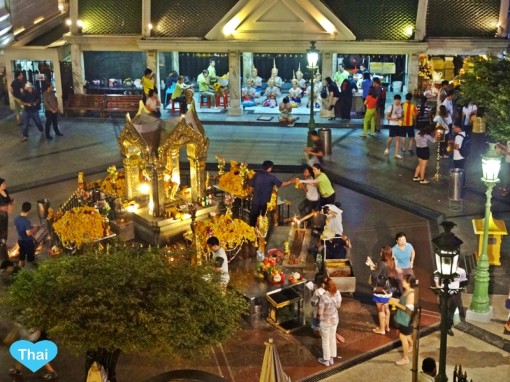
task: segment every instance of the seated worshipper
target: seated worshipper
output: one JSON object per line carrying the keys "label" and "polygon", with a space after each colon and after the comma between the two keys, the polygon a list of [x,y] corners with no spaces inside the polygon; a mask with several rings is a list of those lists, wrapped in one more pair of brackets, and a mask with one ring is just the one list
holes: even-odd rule
{"label": "seated worshipper", "polygon": [[212,88],[210,82],[209,73],[207,70],[203,70],[201,74],[198,75],[197,80],[198,88],[199,86],[200,97],[205,96],[206,96],[210,97],[211,101],[211,105],[212,107],[216,107],[215,102],[215,94],[213,90],[212,92]]}
{"label": "seated worshipper", "polygon": [[282,101],[279,105],[279,109],[280,113],[279,120],[280,124],[286,124],[290,127],[294,126],[295,120],[295,119],[290,116],[292,111],[292,107],[290,101],[288,97],[284,97]]}
{"label": "seated worshipper", "polygon": [[305,94],[307,89],[306,81],[303,77],[303,74],[301,70],[300,69],[300,63],[298,69],[295,74],[295,75],[298,82],[298,87],[302,90],[302,94]]}
{"label": "seated worshipper", "polygon": [[273,58],[273,67],[271,71],[271,75],[270,79],[268,79],[268,86],[269,84],[269,80],[274,80],[273,81],[275,87],[276,86],[280,91],[283,84],[283,82],[282,78],[278,76],[278,69],[277,69],[275,64],[275,60]]}
{"label": "seated worshipper", "polygon": [[185,114],[187,110],[187,103],[185,94],[185,90],[191,88],[191,86],[185,84],[184,82],[184,78],[182,75],[178,77],[178,81],[176,84],[175,89],[173,93],[171,98],[173,102],[178,102],[180,105],[180,112],[181,114]]}
{"label": "seated worshipper", "polygon": [[343,236],[337,235],[334,237],[329,238],[324,240],[324,258],[329,260],[334,259],[347,259],[347,250],[353,247],[352,246],[348,237],[344,235]]}
{"label": "seated worshipper", "polygon": [[161,118],[161,114],[160,109],[161,103],[157,95],[153,89],[149,89],[148,96],[145,105],[148,111],[150,111],[152,115],[158,118]]}
{"label": "seated worshipper", "polygon": [[342,216],[343,211],[338,207],[334,204],[327,204],[322,207],[321,213],[326,216],[326,221],[324,229],[320,239],[324,239],[334,237],[338,235],[341,236],[343,235],[343,231]]}
{"label": "seated worshipper", "polygon": [[141,84],[143,88],[143,101],[145,101],[148,96],[148,93],[150,89],[158,91],[155,85],[155,77],[153,72],[150,68],[146,68],[144,72],[144,76],[141,79]]}
{"label": "seated worshipper", "polygon": [[253,67],[251,77],[248,79],[252,81],[252,84],[256,91],[255,97],[260,97],[262,90],[262,78],[258,76],[258,72],[257,68]]}
{"label": "seated worshipper", "polygon": [[255,106],[258,104],[255,100],[256,94],[256,90],[253,86],[253,80],[249,79],[246,86],[242,88],[242,106],[244,107],[248,107]]}
{"label": "seated worshipper", "polygon": [[289,91],[290,100],[292,103],[292,107],[296,107],[300,105],[301,103],[302,90],[298,87],[298,82],[295,78],[293,81],[292,79],[292,87]]}
{"label": "seated worshipper", "polygon": [[274,85],[274,81],[272,80],[268,80],[268,85],[266,89],[264,95],[268,98],[263,102],[263,106],[273,108],[277,106],[277,98],[280,94],[280,92],[279,88]]}

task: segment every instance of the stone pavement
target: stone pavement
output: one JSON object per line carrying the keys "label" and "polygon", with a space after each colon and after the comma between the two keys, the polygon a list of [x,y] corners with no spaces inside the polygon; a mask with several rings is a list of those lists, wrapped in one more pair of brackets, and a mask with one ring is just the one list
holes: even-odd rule
{"label": "stone pavement", "polygon": [[[356,299],[346,298],[342,312],[340,331],[348,341],[340,347],[344,360],[326,371],[330,375],[349,365],[397,346],[396,335],[384,336],[371,335],[370,329],[374,323],[375,310],[372,304],[368,303],[367,270],[363,263],[367,255],[375,256],[382,244],[391,244],[391,237],[399,230],[404,230],[421,255],[417,272],[422,283],[424,309],[428,309],[428,325],[437,326],[435,298],[427,288],[432,268],[430,239],[439,233],[437,222],[447,217],[459,225],[454,231],[464,242],[462,249],[466,255],[475,252],[478,243],[472,232],[471,218],[482,218],[485,199],[484,186],[479,180],[481,172],[476,153],[481,151],[484,138],[478,136],[467,168],[468,180],[463,211],[453,211],[448,208],[447,180],[420,186],[411,180],[416,160],[414,156],[399,160],[382,155],[387,132],[383,131],[380,137],[363,139],[359,137],[359,121],[344,123],[319,120],[320,127],[332,127],[333,156],[326,164],[327,173],[340,187],[337,191],[344,210],[345,229],[353,239],[353,266],[357,279]],[[111,163],[122,165],[116,140],[123,126],[122,119],[100,119],[69,118],[61,121],[64,137],[47,141],[32,130],[29,143],[20,143],[21,132],[10,113],[0,121],[0,150],[3,159],[0,164],[0,177],[7,179],[8,187],[18,201],[48,197],[55,207],[65,200],[76,185],[76,173],[84,170],[90,179],[100,178]],[[212,350],[210,357],[193,363],[142,356],[122,356],[119,365],[119,381],[138,381],[161,372],[183,367],[201,369],[224,375],[229,380],[256,381],[264,350],[263,341],[274,336],[285,370],[296,380],[322,380],[324,368],[316,363],[315,358],[320,355],[320,343],[308,333],[286,336],[266,326],[258,330],[246,329],[238,342],[225,344]],[[256,168],[265,159],[273,160],[282,180],[298,175],[306,140],[306,118],[302,117],[296,127],[278,127],[275,122],[259,122],[256,115],[245,115],[240,118],[228,116],[224,113],[199,113],[211,143],[208,159],[212,171],[215,167],[215,155],[221,155],[228,160],[246,161]],[[394,380],[404,380],[409,371],[391,364],[399,356],[393,351],[334,376],[330,380],[355,372],[362,382],[373,380],[373,372],[384,365]],[[508,363],[503,364],[497,350],[476,337],[465,334],[472,343],[474,356],[496,358],[490,365],[496,381],[509,374]],[[82,360],[64,353],[57,363],[64,381],[80,380]],[[497,317],[488,324],[470,323],[479,328],[485,325],[501,337],[502,320],[506,317],[500,301],[494,304]],[[508,220],[509,201],[495,194],[493,209],[495,217]],[[432,354],[438,357],[436,333],[423,338],[420,357]],[[510,246],[505,238],[502,250],[502,268],[508,276]],[[293,200],[297,197],[292,186],[281,190],[281,196]],[[463,353],[461,348],[451,359],[449,352],[448,367],[452,366]],[[5,366],[9,359],[2,347],[0,359]],[[458,347],[455,343],[460,333],[456,330],[456,336],[449,340],[452,347]],[[433,173],[435,163],[432,159],[429,164],[429,178]],[[447,161],[441,161],[442,173],[447,174]],[[509,286],[507,278],[501,281],[501,289]],[[9,380],[0,371],[0,381]],[[465,304],[470,295],[464,294]],[[15,239],[11,233],[8,241]],[[240,345],[244,351],[239,354]]]}

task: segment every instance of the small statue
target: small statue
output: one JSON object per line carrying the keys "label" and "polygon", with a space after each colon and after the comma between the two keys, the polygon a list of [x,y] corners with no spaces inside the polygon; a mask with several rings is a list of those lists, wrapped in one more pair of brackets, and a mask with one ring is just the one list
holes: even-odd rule
{"label": "small statue", "polygon": [[279,89],[281,89],[283,82],[282,78],[278,76],[278,70],[276,67],[275,63],[275,59],[273,59],[273,67],[271,71],[271,76],[269,80],[268,78],[268,86],[270,80],[273,80],[273,84]]}

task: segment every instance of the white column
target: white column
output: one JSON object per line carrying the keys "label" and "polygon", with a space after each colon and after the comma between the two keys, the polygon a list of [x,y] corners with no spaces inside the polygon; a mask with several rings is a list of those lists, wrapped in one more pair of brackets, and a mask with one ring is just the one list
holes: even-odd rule
{"label": "white column", "polygon": [[144,37],[149,37],[151,33],[151,30],[148,25],[152,23],[151,18],[151,0],[142,0],[142,22],[141,29],[143,38]]}
{"label": "white column", "polygon": [[58,108],[61,113],[63,112],[63,102],[62,97],[63,93],[62,86],[62,77],[60,67],[60,62],[62,59],[61,55],[59,50],[55,56],[56,56],[56,60],[55,57],[52,62],[53,66],[54,75],[55,81],[55,89],[57,97]]}
{"label": "white column", "polygon": [[499,19],[498,24],[497,36],[503,38],[507,38],[508,32],[508,15],[510,3],[509,0],[501,0],[500,11]]}
{"label": "white column", "polygon": [[327,76],[333,77],[332,76],[334,73],[330,73],[333,66],[333,61],[332,57],[335,56],[336,59],[336,54],[333,54],[329,51],[325,51],[327,52],[322,52],[322,65],[321,69],[322,79],[323,79]]}
{"label": "white column", "polygon": [[242,115],[241,100],[241,89],[240,68],[239,51],[229,51],[228,55],[229,61],[229,100],[228,115],[235,116]]}
{"label": "white column", "polygon": [[253,53],[251,52],[243,52],[242,54],[244,78],[243,78],[241,83],[246,83],[247,78],[251,77],[252,73],[252,70],[254,66],[253,57]]}
{"label": "white column", "polygon": [[160,88],[160,78],[159,74],[158,57],[158,51],[156,50],[150,50],[146,51],[146,67],[152,70],[155,76],[154,82],[155,82],[156,87]]}
{"label": "white column", "polygon": [[180,73],[179,56],[179,52],[175,51],[171,52],[171,66],[179,75]]}
{"label": "white column", "polygon": [[338,54],[336,53],[332,53],[331,63],[329,67],[330,70],[329,71],[324,73],[323,75],[323,79],[327,76],[331,76],[329,77],[333,78],[333,76],[337,70],[338,66]]}
{"label": "white column", "polygon": [[84,82],[84,72],[83,67],[84,69],[83,54],[80,45],[73,43],[71,46],[71,54],[72,68],[73,84],[74,94],[83,94],[84,92],[83,88]]}
{"label": "white column", "polygon": [[78,32],[78,28],[77,23],[76,23],[79,18],[78,4],[78,0],[70,0],[69,5],[69,19],[70,19],[72,23],[69,28],[71,34],[77,34]]}
{"label": "white column", "polygon": [[417,13],[415,29],[415,41],[421,41],[425,38],[426,34],[426,21],[428,4],[428,0],[419,0],[417,9]]}
{"label": "white column", "polygon": [[419,54],[409,54],[406,56],[407,68],[407,80],[408,92],[414,93],[413,91],[418,88],[418,83],[419,59]]}

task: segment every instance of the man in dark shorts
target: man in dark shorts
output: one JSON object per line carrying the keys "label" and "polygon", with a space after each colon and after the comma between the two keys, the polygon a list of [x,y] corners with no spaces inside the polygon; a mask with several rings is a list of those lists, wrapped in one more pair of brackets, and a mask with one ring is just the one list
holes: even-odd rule
{"label": "man in dark shorts", "polygon": [[387,107],[386,112],[386,118],[388,121],[390,131],[385,150],[383,155],[388,155],[393,140],[395,137],[395,158],[400,159],[404,158],[399,154],[399,145],[401,137],[405,137],[405,131],[401,126],[402,116],[402,112],[401,97],[398,93],[394,97],[394,101],[391,105]]}
{"label": "man in dark shorts", "polygon": [[287,185],[293,182],[291,181],[283,182],[271,174],[274,164],[272,161],[264,161],[262,165],[263,170],[257,172],[249,182],[249,184],[253,189],[253,194],[249,219],[249,223],[252,227],[256,225],[258,216],[266,214],[267,204],[270,201],[274,186],[278,187]]}
{"label": "man in dark shorts", "polygon": [[412,155],[414,154],[413,147],[415,133],[414,129],[416,124],[417,108],[412,101],[412,93],[407,93],[405,97],[406,101],[402,103],[403,114],[402,121],[402,126],[405,134],[401,142],[401,148],[402,152],[405,152],[406,148],[405,136],[409,137],[408,142],[408,152]]}
{"label": "man in dark shorts", "polygon": [[25,261],[30,263],[34,262],[35,258],[35,246],[33,236],[33,229],[32,225],[30,221],[27,217],[31,209],[31,203],[25,201],[22,205],[21,212],[15,219],[14,221],[18,235],[19,255],[19,266],[24,268]]}

